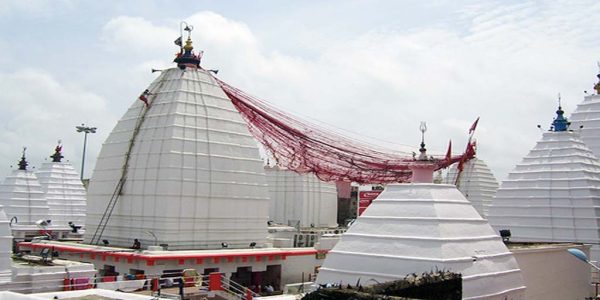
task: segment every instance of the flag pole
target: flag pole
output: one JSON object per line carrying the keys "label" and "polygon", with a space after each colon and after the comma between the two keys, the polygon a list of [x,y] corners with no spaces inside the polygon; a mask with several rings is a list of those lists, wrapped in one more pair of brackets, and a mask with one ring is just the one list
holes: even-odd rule
{"label": "flag pole", "polygon": [[187,27],[188,25],[185,21],[181,21],[180,24],[180,33],[181,43],[179,44],[180,48],[180,52],[183,52],[183,25],[184,23]]}
{"label": "flag pole", "polygon": [[466,160],[469,150],[471,146],[473,135],[474,137],[475,130],[478,124],[480,118],[479,116],[471,126],[469,130],[469,138],[467,144],[466,149],[457,167],[457,175],[455,181],[455,185],[458,189],[459,185],[459,182],[461,174],[463,170],[463,166]]}

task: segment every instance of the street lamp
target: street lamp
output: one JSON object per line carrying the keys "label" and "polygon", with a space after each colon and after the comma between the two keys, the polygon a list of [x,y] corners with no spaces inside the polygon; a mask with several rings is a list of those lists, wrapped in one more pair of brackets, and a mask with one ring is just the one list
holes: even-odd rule
{"label": "street lamp", "polygon": [[589,261],[589,260],[586,254],[582,251],[578,249],[574,248],[569,248],[567,251],[578,259],[590,265],[595,269],[599,271],[600,271],[600,268]]}
{"label": "street lamp", "polygon": [[[590,265],[595,269],[600,272],[600,268],[591,262],[590,261],[586,254],[582,251],[578,249],[574,248],[569,248],[567,251],[578,259]],[[595,283],[595,292],[596,298],[592,298],[597,300],[598,292],[599,292],[598,288],[598,284],[597,282],[593,282],[594,285]]]}
{"label": "street lamp", "polygon": [[79,132],[84,132],[84,136],[83,151],[81,166],[81,179],[83,182],[84,172],[85,159],[86,151],[87,137],[88,133],[96,133],[96,127],[87,127],[82,122],[81,126],[76,126],[76,131]]}
{"label": "street lamp", "polygon": [[154,233],[153,231],[148,231],[150,230],[144,232],[150,235],[154,238],[155,246],[158,246],[158,241],[157,237]]}

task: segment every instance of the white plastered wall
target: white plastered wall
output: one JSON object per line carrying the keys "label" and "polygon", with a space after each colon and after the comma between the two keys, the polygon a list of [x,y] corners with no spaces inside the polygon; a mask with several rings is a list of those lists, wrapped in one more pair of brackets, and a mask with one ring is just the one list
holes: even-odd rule
{"label": "white plastered wall", "polygon": [[277,167],[265,167],[269,188],[270,202],[269,215],[270,219],[278,223],[294,226],[296,225],[296,221],[300,221],[300,227],[337,227],[337,192],[335,184],[323,182],[312,174],[299,174],[285,169],[281,169]]}

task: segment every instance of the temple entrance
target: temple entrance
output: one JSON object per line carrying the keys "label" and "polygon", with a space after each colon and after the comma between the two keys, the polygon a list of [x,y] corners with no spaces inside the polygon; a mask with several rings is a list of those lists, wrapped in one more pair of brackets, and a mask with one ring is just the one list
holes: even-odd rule
{"label": "temple entrance", "polygon": [[276,291],[280,291],[281,289],[281,265],[268,265],[266,271],[261,273],[263,273],[263,280],[262,278],[263,285],[271,285],[274,289]]}
{"label": "temple entrance", "polygon": [[235,282],[245,287],[250,287],[252,283],[252,268],[250,267],[238,267],[236,272],[232,273],[230,279]]}

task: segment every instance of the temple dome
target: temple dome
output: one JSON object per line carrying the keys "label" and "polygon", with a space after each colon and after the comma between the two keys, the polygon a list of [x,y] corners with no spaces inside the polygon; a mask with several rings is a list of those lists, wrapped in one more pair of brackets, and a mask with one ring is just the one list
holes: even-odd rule
{"label": "temple dome", "polygon": [[41,186],[34,172],[27,170],[27,164],[24,153],[20,164],[20,168],[12,171],[11,174],[5,177],[4,181],[0,186],[0,205],[4,206],[4,211],[9,219],[16,217],[17,224],[29,225],[33,225],[37,220],[49,220],[49,209],[48,204]]}
{"label": "temple dome", "polygon": [[419,274],[437,269],[442,269],[462,274],[463,282],[463,299],[522,299],[525,289],[520,269],[514,257],[488,223],[453,185],[421,183],[388,185],[380,195],[343,235],[339,243],[331,250],[319,271],[317,279],[318,284],[332,283],[355,284],[360,279],[361,284],[370,284],[401,279],[412,273]]}
{"label": "temple dome", "polygon": [[69,221],[79,225],[85,225],[86,207],[86,191],[78,173],[70,162],[63,162],[59,159],[56,161],[43,163],[41,167],[36,173],[38,179],[44,193],[45,193],[49,208],[49,217],[54,225],[67,225]]}
{"label": "temple dome", "polygon": [[269,216],[271,220],[281,224],[286,224],[294,226],[299,222],[299,227],[337,227],[337,192],[335,184],[321,181],[313,173],[301,174],[285,169],[267,166],[265,169],[269,188],[270,202],[270,212]]}
{"label": "temple dome", "polygon": [[[457,183],[457,188],[471,203],[481,216],[486,217],[493,198],[499,185],[492,172],[484,161],[477,158],[473,158],[465,163],[463,170]],[[457,164],[454,164],[449,170],[444,182],[448,184],[455,184],[458,173],[457,170]]]}
{"label": "temple dome", "polygon": [[[150,104],[136,100],[117,124],[103,144],[89,185],[87,206],[86,241],[93,236],[113,195],[119,196],[101,238],[109,241],[111,245],[130,246],[136,237],[144,244],[167,243],[170,249],[196,249],[219,248],[224,241],[231,247],[247,247],[252,241],[260,245],[266,242],[269,201],[265,175],[256,142],[250,134],[244,121],[213,77],[204,69],[183,65],[178,68],[165,69],[140,98]],[[119,192],[119,181],[122,176],[125,180]]]}
{"label": "temple dome", "polygon": [[488,219],[495,229],[510,229],[512,235],[511,240],[533,242],[577,242],[595,244],[592,248],[592,257],[594,261],[600,258],[598,246],[600,242],[600,218],[596,209],[600,204],[600,162],[580,138],[578,132],[566,131],[550,131],[544,133],[542,138],[500,185],[489,211]]}

